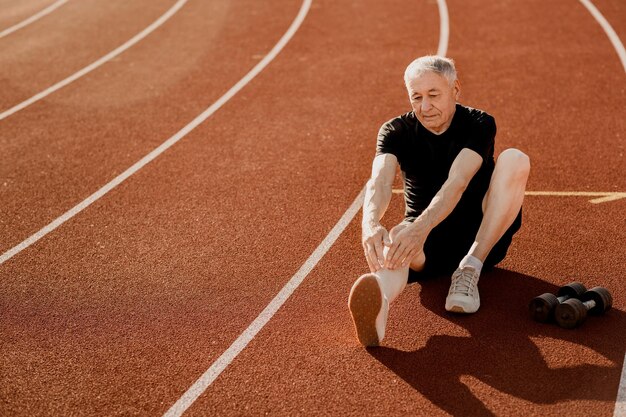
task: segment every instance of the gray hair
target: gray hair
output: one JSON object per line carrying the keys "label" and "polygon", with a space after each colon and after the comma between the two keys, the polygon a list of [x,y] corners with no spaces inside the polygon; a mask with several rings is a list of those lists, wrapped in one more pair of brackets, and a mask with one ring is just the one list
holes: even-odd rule
{"label": "gray hair", "polygon": [[440,56],[430,55],[418,58],[409,64],[405,71],[404,76],[405,85],[412,79],[416,78],[427,72],[433,72],[446,78],[451,86],[457,78],[457,74],[454,62],[452,59]]}

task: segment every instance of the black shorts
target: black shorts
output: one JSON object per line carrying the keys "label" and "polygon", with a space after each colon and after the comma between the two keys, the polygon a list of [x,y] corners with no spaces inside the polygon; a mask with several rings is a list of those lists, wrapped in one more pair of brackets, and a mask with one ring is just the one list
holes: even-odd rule
{"label": "black shorts", "polygon": [[[471,219],[467,218],[446,220],[432,230],[425,242],[424,251],[426,262],[423,270],[419,272],[410,270],[409,277],[409,282],[413,282],[426,277],[452,274],[461,260],[468,252],[475,240],[482,217],[482,213]],[[515,233],[521,228],[522,220],[522,212],[521,209],[513,223],[493,248],[484,262],[484,268],[493,267],[504,259]]]}

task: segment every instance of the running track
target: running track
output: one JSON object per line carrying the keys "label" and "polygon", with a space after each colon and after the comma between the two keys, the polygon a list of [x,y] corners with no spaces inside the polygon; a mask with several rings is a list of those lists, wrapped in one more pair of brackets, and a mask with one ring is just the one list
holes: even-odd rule
{"label": "running track", "polygon": [[[211,367],[298,271],[356,199],[368,175],[376,131],[380,123],[408,109],[400,74],[413,57],[438,51],[440,11],[435,1],[416,0],[408,10],[404,1],[337,2],[314,0],[300,28],[275,59],[235,96],[170,149],[55,230],[0,264],[0,415],[163,415]],[[366,269],[359,243],[359,216],[354,219],[289,299],[222,373],[185,408],[188,415],[346,415],[516,415],[626,415],[616,402],[626,348],[624,221],[626,198],[592,205],[589,197],[527,196],[524,226],[502,265],[481,281],[482,312],[470,317],[450,316],[443,309],[447,278],[411,285],[393,305],[384,348],[365,350],[356,343],[345,302],[352,281]],[[202,113],[263,59],[292,24],[303,3],[294,0],[221,2],[190,0],[155,31],[97,69],[0,122],[0,252],[6,253],[119,175]],[[534,163],[529,190],[625,193],[624,149],[626,89],[624,68],[605,32],[578,0],[477,2],[447,1],[451,24],[447,54],[457,60],[463,86],[462,102],[488,110],[498,119],[498,151],[512,146],[526,150]],[[173,1],[69,1],[48,15],[0,39],[0,112],[16,105],[104,56],[149,26],[177,2]],[[575,279],[611,289],[615,307],[605,318],[589,320],[580,330],[568,331],[530,321],[525,311],[529,298]],[[17,4],[0,0],[0,30],[16,25],[54,2],[29,0]],[[626,6],[618,0],[593,0],[623,43],[626,38]],[[401,217],[402,200],[394,197],[387,224]]]}

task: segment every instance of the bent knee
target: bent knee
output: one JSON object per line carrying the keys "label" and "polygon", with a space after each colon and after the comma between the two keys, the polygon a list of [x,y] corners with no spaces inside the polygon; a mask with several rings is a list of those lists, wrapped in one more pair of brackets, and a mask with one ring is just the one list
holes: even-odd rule
{"label": "bent knee", "polygon": [[417,272],[419,272],[423,270],[425,266],[426,259],[425,255],[423,251],[421,251],[411,262],[409,266],[409,268]]}
{"label": "bent knee", "polygon": [[530,171],[530,158],[523,152],[514,148],[510,148],[503,151],[499,156],[497,161],[497,165],[504,166],[508,171],[512,171],[524,175],[528,175]]}

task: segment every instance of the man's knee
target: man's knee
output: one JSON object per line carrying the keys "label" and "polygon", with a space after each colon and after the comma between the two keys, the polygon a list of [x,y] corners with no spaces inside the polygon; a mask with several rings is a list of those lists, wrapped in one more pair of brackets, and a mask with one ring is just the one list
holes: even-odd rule
{"label": "man's knee", "polygon": [[501,171],[503,170],[508,173],[524,179],[528,177],[530,170],[530,159],[526,154],[519,150],[514,148],[509,148],[502,152],[498,158],[496,168]]}
{"label": "man's knee", "polygon": [[[484,214],[486,212],[487,202],[491,197],[493,188],[503,189],[520,193],[525,189],[530,170],[530,159],[526,154],[517,149],[509,148],[502,152],[498,158],[496,164],[489,188],[482,202],[482,209]],[[501,196],[501,193],[496,194]]]}
{"label": "man's knee", "polygon": [[411,262],[409,266],[413,271],[419,272],[423,270],[425,266],[426,258],[424,252],[425,251],[421,251]]}

